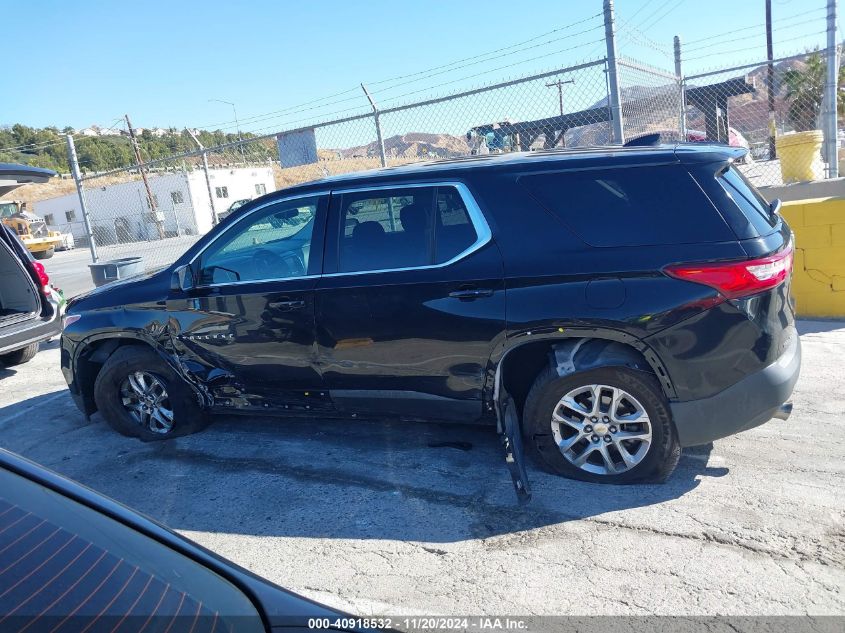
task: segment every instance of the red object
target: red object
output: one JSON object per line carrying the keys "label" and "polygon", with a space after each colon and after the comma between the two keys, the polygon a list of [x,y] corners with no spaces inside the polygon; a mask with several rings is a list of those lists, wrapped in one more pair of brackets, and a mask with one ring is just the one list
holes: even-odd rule
{"label": "red object", "polygon": [[776,254],[760,258],[748,260],[699,264],[680,264],[668,266],[664,269],[667,274],[676,278],[706,285],[714,288],[727,299],[734,299],[749,296],[775,287],[784,281],[791,272],[793,260],[793,249],[791,244]]}
{"label": "red object", "polygon": [[31,262],[32,266],[36,273],[43,288],[49,285],[49,277],[47,273],[43,264],[36,261]]}

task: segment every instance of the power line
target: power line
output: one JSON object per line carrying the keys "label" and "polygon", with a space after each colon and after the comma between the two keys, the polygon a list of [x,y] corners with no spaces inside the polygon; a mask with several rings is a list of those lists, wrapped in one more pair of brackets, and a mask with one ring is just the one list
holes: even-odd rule
{"label": "power line", "polygon": [[457,70],[460,70],[467,67],[487,62],[514,54],[523,52],[544,46],[559,41],[582,35],[595,30],[603,28],[603,24],[561,37],[550,40],[514,51],[502,54],[465,64],[451,69],[429,74],[424,77],[417,79],[392,85],[377,91],[373,91],[374,93],[381,93],[405,85]]}
{"label": "power line", "polygon": [[[430,74],[407,81],[394,84],[373,92],[373,94],[381,94],[402,86],[412,84],[433,77],[445,74],[465,68],[520,53],[584,34],[604,27],[601,24],[594,27],[536,44],[490,57],[488,52],[474,57],[488,56],[482,59],[444,70],[430,73]],[[359,95],[351,98],[343,99],[329,103],[317,105],[309,108],[304,108],[283,113],[277,114],[257,115],[248,119],[247,122],[256,123],[279,118],[286,118],[304,112],[323,109],[329,106],[360,99]],[[495,69],[484,71],[484,73],[525,63],[551,55],[557,54],[562,51],[556,51],[549,54],[527,59]],[[353,111],[365,107],[363,105],[344,109],[330,114],[335,114]],[[266,126],[258,129],[266,129],[273,126]],[[572,50],[570,47],[563,50]],[[430,89],[425,87],[422,91]],[[229,128],[224,127],[221,131]],[[329,116],[329,114],[324,114],[324,116]],[[246,120],[242,118],[242,123]]]}
{"label": "power line", "polygon": [[[600,17],[603,13],[597,13],[586,18],[546,32],[518,43],[488,51],[430,68],[373,82],[367,82],[370,86],[400,81],[394,85],[388,86],[374,92],[382,93],[388,90],[481,63],[494,60],[512,54],[526,51],[586,33],[603,27],[603,24],[571,34],[570,34],[517,50],[513,50],[547,36],[567,30]],[[358,95],[309,108],[299,109],[303,106],[316,104],[337,96],[360,91],[357,87],[330,96],[324,97],[276,111],[255,115],[241,120],[241,122],[254,123],[279,117],[332,106],[342,103],[360,99]],[[226,121],[199,127],[205,128],[232,124],[235,121]],[[415,80],[400,82],[411,77],[419,77]],[[502,55],[494,55],[504,51],[512,51]]]}
{"label": "power line", "polygon": [[[707,54],[691,58],[684,60],[688,62],[706,58],[715,55],[723,55],[744,52],[759,49],[762,45],[758,44],[754,46],[724,51],[714,51]],[[781,44],[806,38],[820,35],[824,35],[827,31],[820,31],[822,32],[810,33],[783,40],[778,41],[778,44]],[[724,44],[729,44],[733,42],[724,42]]]}
{"label": "power line", "polygon": [[634,18],[650,4],[655,0],[646,0],[631,16],[626,20],[629,21],[633,21]]}
{"label": "power line", "polygon": [[639,25],[645,29],[652,28],[658,23],[671,13],[682,5],[686,0],[677,0],[676,4],[673,5],[657,18],[646,25]]}
{"label": "power line", "polygon": [[585,46],[604,41],[604,37],[596,40],[538,56],[484,71],[473,75],[431,86],[410,92],[394,97],[389,98],[395,100],[423,92],[477,77],[481,75],[513,67],[522,64],[573,50]]}
{"label": "power line", "polygon": [[603,15],[602,13],[597,13],[581,20],[546,32],[515,44],[458,60],[452,62],[444,65],[438,66],[421,71],[387,79],[373,82],[367,82],[369,86],[378,85],[396,80],[404,79],[462,63],[462,62],[474,60],[478,58],[516,48],[555,33],[567,30],[573,27],[587,22]]}
{"label": "power line", "polygon": [[672,0],[667,0],[635,26],[639,26],[638,27],[642,26],[654,16],[656,15],[664,8],[672,2]]}
{"label": "power line", "polygon": [[[310,105],[317,103],[353,92],[357,92],[361,89],[357,87],[348,89],[334,94],[319,98],[279,110],[240,119],[241,122],[249,121],[270,115],[278,114],[288,112],[297,108]],[[217,123],[195,126],[199,129],[207,129],[213,127],[234,123],[233,119]],[[339,103],[350,99],[345,99],[334,103]],[[324,104],[327,106],[333,104]]]}
{"label": "power line", "polygon": [[[687,46],[703,42],[707,42],[716,39],[720,39],[738,33],[756,29],[764,29],[766,25],[760,24],[756,24],[711,36],[685,42]],[[811,10],[800,14],[773,20],[773,24],[779,24],[795,18],[803,17],[814,12]],[[813,19],[791,24],[780,27],[784,29],[793,27],[802,24],[818,21],[818,17]],[[824,10],[824,7],[819,8]]]}
{"label": "power line", "polygon": [[[389,98],[389,101],[394,102],[409,96],[457,83],[478,77],[485,74],[498,71],[522,64],[556,55],[599,42],[603,41],[603,38],[597,40],[558,50],[531,58],[494,68],[486,70],[467,76],[409,92]],[[356,110],[360,110],[360,108],[348,108],[343,110],[325,114],[324,116],[333,116],[339,114],[347,113]],[[250,130],[250,133],[256,133],[279,128],[275,125]],[[286,121],[283,125],[292,125],[303,122],[309,121],[311,119],[301,119],[294,121]]]}
{"label": "power line", "polygon": [[[700,50],[705,50],[714,47],[739,41],[739,38],[734,40],[717,42],[696,47],[688,48],[685,49],[686,52],[692,52]],[[813,19],[802,21],[782,27],[780,28],[784,30],[812,23],[818,22],[817,18]],[[765,29],[766,26],[758,25],[753,28]]]}

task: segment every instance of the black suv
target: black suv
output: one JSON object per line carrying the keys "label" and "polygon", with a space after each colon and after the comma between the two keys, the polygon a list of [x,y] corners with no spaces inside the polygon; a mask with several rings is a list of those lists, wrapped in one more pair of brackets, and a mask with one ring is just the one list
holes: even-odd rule
{"label": "black suv", "polygon": [[151,441],[198,431],[213,413],[281,413],[288,416],[394,417],[498,423],[519,492],[526,492],[519,447],[524,440],[549,470],[578,479],[617,483],[664,479],[677,463],[681,447],[707,443],[789,413],[787,402],[799,374],[800,352],[790,291],[793,239],[787,224],[733,166],[745,150],[713,145],[683,145],[485,156],[353,174],[296,186],[255,200],[235,212],[164,271],[100,288],[71,302],[62,348],[62,367],[73,396],[86,415],[98,409],[120,433]]}

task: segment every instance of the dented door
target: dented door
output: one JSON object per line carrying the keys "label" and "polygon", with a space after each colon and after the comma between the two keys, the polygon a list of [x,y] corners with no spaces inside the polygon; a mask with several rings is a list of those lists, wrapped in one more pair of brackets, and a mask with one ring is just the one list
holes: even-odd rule
{"label": "dented door", "polygon": [[320,409],[322,381],[315,353],[314,295],[322,261],[323,230],[327,201],[326,196],[311,196],[273,202],[248,213],[225,231],[192,261],[192,274],[196,280],[195,288],[172,291],[168,304],[174,348],[184,368],[208,387],[216,406],[245,409]]}

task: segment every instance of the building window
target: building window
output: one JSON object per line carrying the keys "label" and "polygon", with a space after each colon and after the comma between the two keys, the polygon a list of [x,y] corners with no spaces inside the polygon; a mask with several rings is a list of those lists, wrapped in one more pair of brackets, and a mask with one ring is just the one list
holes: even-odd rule
{"label": "building window", "polygon": [[173,204],[181,204],[184,202],[183,195],[182,191],[173,191],[170,193]]}
{"label": "building window", "polygon": [[47,225],[51,226],[55,226],[54,218],[53,214],[45,214],[44,216],[44,220]]}
{"label": "building window", "polygon": [[216,197],[219,198],[227,198],[229,197],[228,190],[227,186],[224,186],[220,187],[216,187]]}
{"label": "building window", "polygon": [[266,194],[266,185],[263,183],[256,183],[255,186],[256,195],[259,196]]}
{"label": "building window", "polygon": [[68,222],[72,222],[76,220],[76,215],[75,210],[67,210],[69,211],[65,211],[65,215],[66,219]]}

